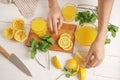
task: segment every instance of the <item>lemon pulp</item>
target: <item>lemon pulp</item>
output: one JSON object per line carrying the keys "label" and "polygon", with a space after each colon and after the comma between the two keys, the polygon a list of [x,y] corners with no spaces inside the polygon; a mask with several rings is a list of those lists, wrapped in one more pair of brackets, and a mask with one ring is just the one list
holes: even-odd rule
{"label": "lemon pulp", "polygon": [[76,6],[71,4],[67,4],[67,5],[63,7],[62,12],[63,16],[65,21],[69,22],[74,20],[75,18],[76,13],[77,15],[77,10]]}

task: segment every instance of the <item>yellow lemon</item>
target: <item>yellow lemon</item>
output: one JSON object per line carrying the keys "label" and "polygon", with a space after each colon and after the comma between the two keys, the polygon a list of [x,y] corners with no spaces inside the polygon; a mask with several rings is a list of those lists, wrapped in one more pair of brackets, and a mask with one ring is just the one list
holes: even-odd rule
{"label": "yellow lemon", "polygon": [[21,42],[25,41],[27,37],[27,33],[23,30],[17,30],[14,36],[14,39],[17,41]]}
{"label": "yellow lemon", "polygon": [[14,20],[12,24],[12,29],[19,30],[24,30],[24,24],[25,26],[24,20],[23,20],[19,18],[18,18]]}
{"label": "yellow lemon", "polygon": [[66,68],[70,70],[72,69],[76,69],[76,68],[78,65],[75,59],[69,59],[68,61],[67,59]]}
{"label": "yellow lemon", "polygon": [[66,37],[60,37],[59,41],[58,42],[59,46],[64,49],[65,48],[66,48],[70,47],[71,43],[71,42],[70,38]]}
{"label": "yellow lemon", "polygon": [[73,46],[73,42],[71,40],[70,45],[70,46],[66,48],[62,48],[66,51],[71,50]]}
{"label": "yellow lemon", "polygon": [[86,46],[90,46],[93,42],[95,39],[97,35],[97,33],[96,29],[90,26],[84,26],[82,27],[81,27],[76,30],[76,34],[74,35],[76,35],[76,39],[78,43],[78,44]]}
{"label": "yellow lemon", "polygon": [[77,15],[77,9],[75,5],[73,4],[67,4],[63,7],[62,11],[63,17],[65,21],[69,22],[74,20],[75,18],[76,13]]}
{"label": "yellow lemon", "polygon": [[14,35],[14,30],[10,27],[9,27],[5,29],[4,32],[4,36],[8,39],[12,39]]}
{"label": "yellow lemon", "polygon": [[70,34],[66,33],[63,33],[63,35],[62,33],[60,37],[66,37],[71,38]]}
{"label": "yellow lemon", "polygon": [[47,34],[47,23],[45,19],[41,18],[37,18],[33,20],[31,24],[31,28],[33,32],[37,34],[39,36],[45,36],[43,35]]}
{"label": "yellow lemon", "polygon": [[80,67],[79,70],[79,74],[80,80],[86,80],[87,72],[86,73],[86,68]]}
{"label": "yellow lemon", "polygon": [[57,56],[54,56],[52,59],[53,65],[58,69],[62,69],[62,66]]}
{"label": "yellow lemon", "polygon": [[74,54],[74,59],[79,63],[77,64],[81,65],[85,62],[84,61],[83,55],[82,57],[79,52],[78,52]]}

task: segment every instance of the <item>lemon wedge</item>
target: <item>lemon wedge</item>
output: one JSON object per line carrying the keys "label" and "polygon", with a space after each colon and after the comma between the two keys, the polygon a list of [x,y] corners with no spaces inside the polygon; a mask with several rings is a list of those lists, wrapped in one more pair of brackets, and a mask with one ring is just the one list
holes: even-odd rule
{"label": "lemon wedge", "polygon": [[20,30],[16,31],[16,32],[14,36],[14,39],[19,42],[21,42],[25,41],[27,37],[27,33],[23,30]]}
{"label": "lemon wedge", "polygon": [[80,66],[79,71],[80,80],[86,80],[86,77],[87,73],[86,72],[86,68],[81,67]]}
{"label": "lemon wedge", "polygon": [[4,31],[4,36],[8,39],[12,39],[14,35],[14,31],[11,27],[7,27]]}
{"label": "lemon wedge", "polygon": [[53,65],[58,69],[62,69],[62,66],[57,56],[54,56],[52,59]]}

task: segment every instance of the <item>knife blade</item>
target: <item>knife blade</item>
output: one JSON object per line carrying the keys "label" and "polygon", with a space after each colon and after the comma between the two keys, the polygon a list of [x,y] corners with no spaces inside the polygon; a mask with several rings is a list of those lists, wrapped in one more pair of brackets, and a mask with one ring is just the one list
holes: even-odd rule
{"label": "knife blade", "polygon": [[18,68],[23,72],[28,75],[32,77],[32,75],[30,71],[28,69],[23,63],[15,54],[11,54],[11,56],[1,45],[0,47],[0,53],[2,53],[2,55],[3,55],[11,62]]}

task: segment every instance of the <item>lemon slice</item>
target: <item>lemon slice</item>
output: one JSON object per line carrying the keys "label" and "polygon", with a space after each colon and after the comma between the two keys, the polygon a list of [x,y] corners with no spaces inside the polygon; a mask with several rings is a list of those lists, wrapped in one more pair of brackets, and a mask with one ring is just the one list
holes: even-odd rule
{"label": "lemon slice", "polygon": [[74,59],[79,63],[77,64],[81,65],[85,62],[84,61],[83,55],[82,57],[78,51],[76,54],[75,52]]}
{"label": "lemon slice", "polygon": [[71,50],[73,46],[73,42],[71,40],[70,46],[66,48],[62,48],[66,51],[67,51]]}
{"label": "lemon slice", "polygon": [[16,31],[16,32],[14,36],[14,39],[17,41],[21,42],[25,41],[27,37],[27,33],[23,30],[20,30]]}
{"label": "lemon slice", "polygon": [[63,35],[62,33],[60,37],[66,37],[71,38],[70,34],[66,33],[63,33]]}
{"label": "lemon slice", "polygon": [[79,72],[80,80],[86,80],[86,74],[87,76],[86,69],[87,68],[80,67]]}
{"label": "lemon slice", "polygon": [[8,39],[12,39],[14,35],[14,30],[10,27],[9,27],[5,29],[4,32],[4,36]]}
{"label": "lemon slice", "polygon": [[24,20],[23,20],[19,18],[17,19],[15,19],[12,24],[12,29],[19,30],[24,30],[24,24],[25,26]]}
{"label": "lemon slice", "polygon": [[67,37],[60,37],[59,41],[58,42],[59,46],[64,49],[64,48],[68,48],[71,44],[71,40]]}
{"label": "lemon slice", "polygon": [[76,76],[79,71],[79,67],[81,66],[77,65],[76,72],[75,71],[72,75],[71,73],[71,76]]}
{"label": "lemon slice", "polygon": [[54,56],[52,59],[53,65],[58,69],[62,69],[62,66],[57,56]]}

